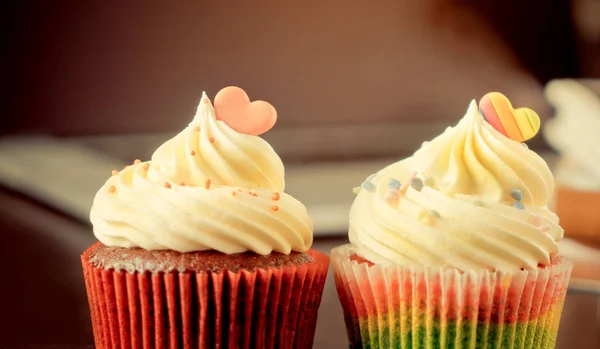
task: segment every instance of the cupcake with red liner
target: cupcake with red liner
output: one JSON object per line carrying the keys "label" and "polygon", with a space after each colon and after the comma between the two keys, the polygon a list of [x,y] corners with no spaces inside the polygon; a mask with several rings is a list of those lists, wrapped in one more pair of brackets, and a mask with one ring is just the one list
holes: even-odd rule
{"label": "cupcake with red liner", "polygon": [[560,317],[573,263],[558,255],[558,243],[564,235],[557,216],[546,207],[554,188],[554,179],[546,163],[523,143],[539,130],[539,118],[530,110],[512,109],[506,97],[494,92],[485,96],[478,105],[473,101],[461,121],[430,142],[426,142],[411,157],[390,165],[367,178],[355,191],[357,195],[350,212],[349,244],[334,248],[331,255],[339,298],[343,306],[350,348],[554,348]]}
{"label": "cupcake with red liner", "polygon": [[312,249],[312,223],[303,204],[284,192],[284,168],[280,159],[268,143],[256,136],[272,128],[276,119],[275,108],[263,101],[250,102],[244,90],[229,86],[216,95],[214,108],[205,93],[193,121],[180,133],[159,147],[148,162],[136,161],[110,177],[95,197],[90,217],[98,242],[83,253],[82,260],[91,313],[96,348],[311,348],[317,315],[329,263],[327,256]]}

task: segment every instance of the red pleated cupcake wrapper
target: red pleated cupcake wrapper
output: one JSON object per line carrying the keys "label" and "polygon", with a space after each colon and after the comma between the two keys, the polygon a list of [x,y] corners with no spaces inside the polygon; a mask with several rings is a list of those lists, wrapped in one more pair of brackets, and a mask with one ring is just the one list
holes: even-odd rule
{"label": "red pleated cupcake wrapper", "polygon": [[304,265],[234,272],[166,273],[131,273],[98,268],[82,260],[96,347],[97,349],[144,348],[312,348],[317,315],[330,259],[324,254],[310,249],[315,261]]}
{"label": "red pleated cupcake wrapper", "polygon": [[337,290],[342,305],[351,348],[377,347],[412,348],[505,348],[553,348],[573,264],[562,257],[557,257],[549,267],[513,272],[468,271],[463,273],[456,270],[409,268],[391,264],[385,265],[373,264],[357,259],[353,247],[349,244],[332,249],[331,257]]}

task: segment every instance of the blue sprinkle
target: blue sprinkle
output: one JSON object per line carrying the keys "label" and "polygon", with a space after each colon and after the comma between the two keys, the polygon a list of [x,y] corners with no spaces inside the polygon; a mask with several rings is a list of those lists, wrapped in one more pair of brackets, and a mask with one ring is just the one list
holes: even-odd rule
{"label": "blue sprinkle", "polygon": [[371,182],[367,181],[366,181],[361,184],[361,185],[364,189],[370,192],[371,192],[375,191],[375,187]]}
{"label": "blue sprinkle", "polygon": [[513,205],[513,207],[517,208],[524,211],[525,207],[521,201],[516,201]]}
{"label": "blue sprinkle", "polygon": [[422,180],[419,178],[413,178],[411,181],[411,185],[415,190],[419,191],[423,188],[424,184]]}
{"label": "blue sprinkle", "polygon": [[388,189],[399,189],[401,186],[401,182],[398,180],[394,178],[391,178],[388,182]]}
{"label": "blue sprinkle", "polygon": [[523,194],[521,190],[517,189],[513,189],[510,194],[513,199],[517,201],[521,201],[523,198]]}

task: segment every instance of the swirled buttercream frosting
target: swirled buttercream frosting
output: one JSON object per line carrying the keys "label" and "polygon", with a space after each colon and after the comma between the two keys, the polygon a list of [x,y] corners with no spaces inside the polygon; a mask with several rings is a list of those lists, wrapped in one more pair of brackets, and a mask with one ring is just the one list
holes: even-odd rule
{"label": "swirled buttercream frosting", "polygon": [[546,207],[554,187],[554,179],[545,161],[522,143],[508,138],[487,123],[473,100],[461,121],[430,142],[426,142],[412,156],[391,165],[368,177],[363,183],[351,208],[349,237],[356,254],[374,263],[396,263],[412,266],[455,268],[462,270],[515,270],[549,264],[558,251],[558,241],[562,239],[563,230],[558,223],[558,217]]}
{"label": "swirled buttercream frosting", "polygon": [[138,161],[120,171],[115,171],[96,194],[90,215],[94,233],[98,240],[108,246],[139,247],[149,250],[173,250],[181,252],[213,250],[228,254],[250,251],[264,256],[274,251],[287,254],[292,251],[306,252],[312,244],[312,223],[303,204],[284,192],[284,166],[271,146],[260,137],[237,132],[217,117],[209,98],[204,94],[192,122],[181,132],[160,146],[154,153],[150,161]]}

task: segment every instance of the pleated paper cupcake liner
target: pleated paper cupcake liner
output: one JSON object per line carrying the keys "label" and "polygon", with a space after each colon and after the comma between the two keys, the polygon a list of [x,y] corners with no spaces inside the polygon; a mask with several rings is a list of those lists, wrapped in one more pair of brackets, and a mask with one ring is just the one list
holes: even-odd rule
{"label": "pleated paper cupcake liner", "polygon": [[508,348],[521,349],[554,348],[561,314],[573,263],[558,256],[549,267],[510,273],[506,272],[470,271],[462,273],[456,270],[416,268],[406,268],[396,265],[378,265],[359,260],[349,244],[333,249],[331,256],[338,294],[343,308],[350,348],[392,348],[415,349],[419,348],[462,349]]}
{"label": "pleated paper cupcake liner", "polygon": [[315,261],[307,264],[265,269],[217,272],[128,273],[95,267],[82,258],[96,347],[97,349],[142,348],[312,348],[317,315],[330,259],[320,252],[309,250]]}

